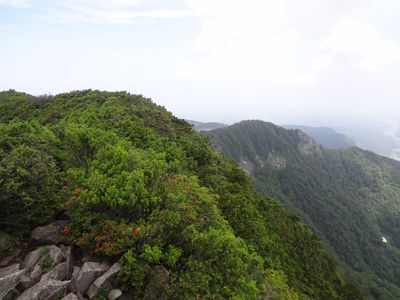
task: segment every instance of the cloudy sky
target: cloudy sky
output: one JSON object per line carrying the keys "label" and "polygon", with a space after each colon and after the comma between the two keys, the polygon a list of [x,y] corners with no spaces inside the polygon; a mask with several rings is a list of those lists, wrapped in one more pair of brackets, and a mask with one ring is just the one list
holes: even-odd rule
{"label": "cloudy sky", "polygon": [[400,0],[161,0],[0,0],[0,90],[12,88],[38,95],[88,88],[106,90],[125,90],[152,98],[156,103],[164,105],[177,116],[199,120],[231,122],[243,119],[257,118],[282,123],[303,123],[309,120],[325,120],[335,118],[347,118],[353,115],[399,120],[400,113]]}

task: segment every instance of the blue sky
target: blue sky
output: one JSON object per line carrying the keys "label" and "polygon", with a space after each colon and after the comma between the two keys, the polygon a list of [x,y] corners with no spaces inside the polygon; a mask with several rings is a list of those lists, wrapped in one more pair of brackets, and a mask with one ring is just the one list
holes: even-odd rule
{"label": "blue sky", "polygon": [[124,90],[144,95],[163,105],[180,117],[202,120],[231,122],[243,119],[257,118],[282,123],[302,122],[354,115],[397,120],[400,113],[400,75],[400,3],[396,0],[251,0],[244,1],[230,0],[85,0],[81,1],[71,0],[48,1],[38,0],[0,0],[0,89],[16,89],[34,94],[55,93],[79,89]]}

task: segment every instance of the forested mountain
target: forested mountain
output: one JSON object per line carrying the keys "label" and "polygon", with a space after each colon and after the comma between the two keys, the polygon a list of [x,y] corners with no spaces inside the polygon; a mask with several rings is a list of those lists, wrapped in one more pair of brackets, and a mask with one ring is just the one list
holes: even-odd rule
{"label": "forested mountain", "polygon": [[185,121],[192,125],[193,125],[194,129],[198,131],[206,131],[214,129],[222,128],[228,126],[227,124],[215,122],[202,122],[191,120],[187,120]]}
{"label": "forested mountain", "polygon": [[353,141],[343,134],[337,132],[331,128],[327,127],[317,127],[297,125],[282,125],[283,128],[290,129],[298,129],[302,131],[311,137],[315,139],[315,141],[325,147],[329,148],[338,149],[350,147],[356,145]]}
{"label": "forested mountain", "polygon": [[400,299],[400,162],[354,147],[339,150],[323,148],[300,130],[289,130],[261,121],[244,121],[228,127],[203,133],[212,139],[215,147],[225,155],[234,159],[252,176],[259,191],[274,197],[286,207],[300,214],[303,221],[310,225],[341,262],[343,269],[361,285],[366,295],[372,299]]}
{"label": "forested mountain", "polygon": [[[0,94],[0,228],[12,236],[13,246],[19,243],[34,226],[45,224],[55,217],[67,218],[70,223],[64,229],[65,239],[74,245],[98,256],[111,258],[123,265],[117,280],[124,291],[132,291],[137,299],[141,299],[152,269],[160,265],[168,270],[168,282],[161,299],[360,299],[359,290],[340,276],[333,261],[322,248],[318,239],[307,226],[299,222],[296,215],[283,209],[276,201],[255,191],[250,180],[237,164],[212,150],[207,139],[193,130],[191,125],[177,118],[147,98],[122,92],[78,91],[51,96],[36,97],[11,90]],[[391,232],[384,232],[390,241],[385,250],[377,237],[374,241],[382,255],[389,250],[396,254],[391,245],[397,243]],[[388,268],[384,260],[381,268]]]}

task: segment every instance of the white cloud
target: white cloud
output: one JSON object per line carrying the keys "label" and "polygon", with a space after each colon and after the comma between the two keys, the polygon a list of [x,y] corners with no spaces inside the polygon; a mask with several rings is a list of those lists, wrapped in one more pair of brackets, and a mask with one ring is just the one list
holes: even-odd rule
{"label": "white cloud", "polygon": [[322,67],[330,67],[333,65],[356,65],[368,70],[372,70],[384,65],[397,61],[400,57],[400,48],[390,41],[383,38],[377,30],[359,20],[345,20],[337,23],[332,29],[328,37],[323,40],[319,46],[320,55],[316,61],[316,65]]}
{"label": "white cloud", "polygon": [[0,5],[3,5],[17,7],[28,7],[30,6],[31,0],[0,0]]}
{"label": "white cloud", "polygon": [[122,9],[116,9],[112,10],[79,5],[70,5],[67,10],[63,9],[62,10],[58,9],[54,10],[49,14],[44,16],[54,20],[66,22],[79,21],[87,23],[102,24],[128,24],[140,19],[174,19],[189,16],[188,12],[181,10],[154,10],[144,11],[129,9],[130,10]]}
{"label": "white cloud", "polygon": [[111,1],[103,0],[62,0],[58,1],[38,0],[0,0],[0,5],[6,5],[16,7],[29,7],[35,9],[35,14],[44,19],[61,22],[82,22],[100,24],[113,24],[117,23],[122,24],[132,23],[138,19],[172,19],[185,17],[191,14],[185,9],[172,9],[164,8],[173,2],[170,0],[165,1],[157,0],[115,0]]}
{"label": "white cloud", "polygon": [[250,0],[245,3],[243,1],[229,0],[214,1],[210,0],[184,0],[194,13],[202,18],[202,29],[193,46],[193,53],[178,62],[177,74],[184,77],[205,79],[252,80],[285,80],[293,76],[290,66],[291,61],[290,52],[297,48],[298,36],[297,31],[281,27],[287,20],[287,8],[286,1],[278,0]]}

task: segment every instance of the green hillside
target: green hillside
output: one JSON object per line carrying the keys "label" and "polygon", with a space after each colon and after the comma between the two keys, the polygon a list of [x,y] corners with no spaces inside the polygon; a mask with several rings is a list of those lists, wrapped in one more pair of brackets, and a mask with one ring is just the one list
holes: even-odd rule
{"label": "green hillside", "polygon": [[216,148],[224,154],[238,161],[243,168],[252,176],[258,190],[277,199],[286,207],[300,214],[303,220],[315,230],[319,236],[340,261],[342,268],[362,286],[366,294],[373,299],[400,299],[400,163],[354,147],[340,150],[328,149],[323,148],[299,130],[289,130],[261,121],[244,121],[234,125],[204,133],[211,138]]}
{"label": "green hillside", "polygon": [[118,278],[120,286],[141,300],[150,271],[154,266],[162,265],[170,271],[167,298],[175,299],[361,299],[358,290],[339,275],[333,261],[321,247],[317,237],[291,213],[280,207],[275,200],[255,192],[249,179],[236,163],[211,150],[207,139],[192,130],[191,126],[145,98],[123,92],[78,91],[51,96],[36,97],[12,91],[0,92],[0,228],[13,236],[15,240],[22,239],[35,226],[46,223],[56,215],[66,214],[71,224],[63,230],[68,241],[95,254],[120,260],[123,267]]}

